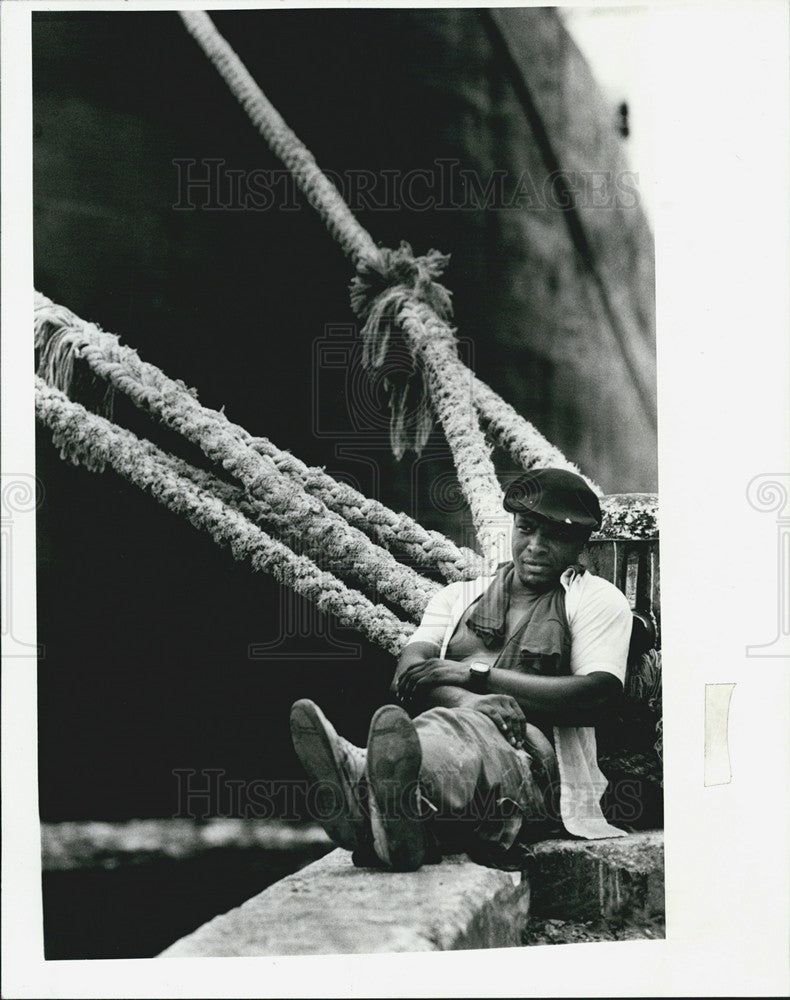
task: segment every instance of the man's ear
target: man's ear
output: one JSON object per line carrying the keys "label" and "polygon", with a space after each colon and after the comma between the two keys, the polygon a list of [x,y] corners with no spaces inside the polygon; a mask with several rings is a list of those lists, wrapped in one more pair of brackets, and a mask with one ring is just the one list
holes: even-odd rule
{"label": "man's ear", "polygon": [[578,548],[575,557],[577,561],[587,545],[592,534],[592,530],[584,535],[582,539],[579,540],[578,544]]}

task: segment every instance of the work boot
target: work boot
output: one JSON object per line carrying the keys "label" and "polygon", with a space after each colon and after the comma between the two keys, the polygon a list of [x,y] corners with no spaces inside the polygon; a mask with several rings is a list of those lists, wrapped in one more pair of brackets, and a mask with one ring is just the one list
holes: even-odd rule
{"label": "work boot", "polygon": [[420,868],[425,859],[425,840],[422,822],[422,809],[418,782],[422,756],[418,733],[407,713],[398,706],[386,705],[377,710],[371,722],[368,739],[366,777],[369,816],[375,854],[383,865],[395,871],[412,871]]}
{"label": "work boot", "polygon": [[352,744],[339,735],[318,706],[309,699],[301,699],[291,707],[290,724],[293,746],[311,783],[316,787],[315,816],[335,843],[349,851],[354,851],[368,840],[363,830],[363,816],[359,794],[359,783],[365,773],[366,751]]}

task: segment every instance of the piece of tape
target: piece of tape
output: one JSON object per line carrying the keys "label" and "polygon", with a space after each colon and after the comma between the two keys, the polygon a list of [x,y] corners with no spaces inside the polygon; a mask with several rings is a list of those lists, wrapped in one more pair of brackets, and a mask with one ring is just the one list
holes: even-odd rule
{"label": "piece of tape", "polygon": [[735,684],[717,684],[705,684],[705,737],[704,752],[705,756],[704,777],[705,787],[731,783],[732,777],[728,737],[728,728],[730,703]]}

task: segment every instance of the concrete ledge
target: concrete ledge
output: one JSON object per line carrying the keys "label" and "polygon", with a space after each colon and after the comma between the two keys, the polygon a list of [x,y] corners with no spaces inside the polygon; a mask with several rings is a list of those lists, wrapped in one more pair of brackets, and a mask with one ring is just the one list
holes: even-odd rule
{"label": "concrete ledge", "polygon": [[648,831],[630,834],[626,837],[600,841],[566,840],[545,841],[532,846],[525,875],[532,886],[530,918],[558,918],[564,920],[583,920],[638,918],[651,918],[665,913],[663,831]]}
{"label": "concrete ledge", "polygon": [[446,857],[440,865],[426,866],[414,873],[391,873],[353,867],[349,853],[339,849],[272,886],[237,908],[217,917],[163,951],[162,957],[215,957],[436,951],[515,946],[520,945],[529,910],[529,885],[521,875],[482,867],[461,856]]}
{"label": "concrete ledge", "polygon": [[215,918],[166,949],[161,957],[211,957],[437,951],[518,946],[530,940],[527,927],[546,919],[573,926],[573,922],[632,923],[635,936],[652,936],[636,927],[641,921],[660,925],[664,912],[663,832],[652,831],[604,841],[550,840],[530,846],[524,873],[511,873],[479,866],[464,856],[446,857],[443,862],[412,873],[392,873],[354,867],[347,851],[337,850],[260,893],[236,909]]}

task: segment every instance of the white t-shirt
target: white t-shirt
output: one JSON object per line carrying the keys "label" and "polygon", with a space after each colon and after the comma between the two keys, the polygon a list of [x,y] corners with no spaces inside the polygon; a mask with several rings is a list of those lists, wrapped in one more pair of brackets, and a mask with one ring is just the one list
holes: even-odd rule
{"label": "white t-shirt", "polygon": [[[632,612],[625,597],[613,584],[588,572],[579,574],[571,567],[562,574],[561,583],[566,593],[565,604],[571,639],[571,671],[575,676],[600,671],[610,672],[624,684],[632,624]],[[574,835],[591,839],[625,835],[622,831],[606,823],[599,802],[608,782],[598,767],[594,727],[554,727],[554,739],[561,782],[560,812],[565,828]],[[456,627],[471,603],[484,593],[494,577],[480,577],[475,580],[452,583],[435,595],[428,604],[420,624],[408,642],[429,642],[439,647],[439,656],[444,657]]]}

